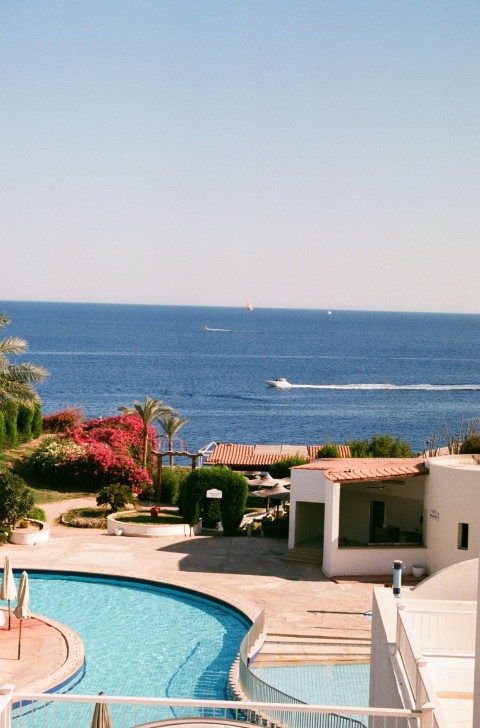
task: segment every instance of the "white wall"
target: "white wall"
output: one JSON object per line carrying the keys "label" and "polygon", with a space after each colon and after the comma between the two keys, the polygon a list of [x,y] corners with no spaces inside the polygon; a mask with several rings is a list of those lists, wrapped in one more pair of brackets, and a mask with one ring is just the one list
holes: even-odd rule
{"label": "white wall", "polygon": [[[294,548],[296,539],[295,531],[297,516],[297,503],[325,503],[325,491],[327,482],[322,471],[316,470],[303,470],[299,468],[292,468],[291,473],[289,527],[288,548]],[[323,525],[321,530],[323,534]]]}
{"label": "white wall", "polygon": [[394,547],[390,548],[380,547],[370,547],[358,548],[340,548],[332,552],[327,562],[325,550],[322,570],[327,577],[339,576],[382,575],[386,576],[385,583],[392,583],[393,577],[393,560],[402,560],[404,565],[404,574],[410,574],[412,564],[425,564],[426,556],[426,549],[419,547]]}
{"label": "white wall", "polygon": [[[469,454],[432,458],[428,461],[430,473],[426,480],[424,507],[425,544],[428,549],[428,568],[431,574],[452,564],[469,560],[478,556],[480,549],[480,468]],[[469,523],[469,541],[468,550],[458,549],[458,531],[459,523]]]}
{"label": "white wall", "polygon": [[424,580],[414,587],[408,594],[408,598],[417,599],[434,599],[474,601],[477,597],[477,587],[479,559],[472,559],[445,568]]}
{"label": "white wall", "polygon": [[392,590],[374,589],[373,599],[370,685],[369,706],[377,707],[404,708],[400,690],[396,678],[392,658],[396,640],[397,600],[393,597]]}

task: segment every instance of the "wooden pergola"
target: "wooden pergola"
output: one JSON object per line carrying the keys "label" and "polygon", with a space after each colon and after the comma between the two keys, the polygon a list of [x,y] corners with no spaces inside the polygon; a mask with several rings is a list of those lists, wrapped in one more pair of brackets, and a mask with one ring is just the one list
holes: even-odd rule
{"label": "wooden pergola", "polygon": [[196,469],[198,459],[204,456],[204,452],[191,453],[187,451],[175,451],[169,450],[167,451],[154,451],[153,454],[157,459],[156,484],[156,497],[159,502],[161,498],[162,481],[163,459],[165,457],[185,457],[191,459],[191,468],[192,470]]}

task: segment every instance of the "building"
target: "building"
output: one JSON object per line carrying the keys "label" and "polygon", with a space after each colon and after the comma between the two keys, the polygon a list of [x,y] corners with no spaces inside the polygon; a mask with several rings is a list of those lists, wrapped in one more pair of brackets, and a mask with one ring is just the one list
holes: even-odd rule
{"label": "building", "polygon": [[455,455],[429,458],[383,459],[343,459],[321,460],[293,468],[291,474],[289,549],[314,545],[321,553],[322,568],[326,576],[391,574],[393,560],[401,560],[408,574],[414,565],[422,565],[428,573],[433,573],[447,566],[476,557],[480,548],[480,455]]}

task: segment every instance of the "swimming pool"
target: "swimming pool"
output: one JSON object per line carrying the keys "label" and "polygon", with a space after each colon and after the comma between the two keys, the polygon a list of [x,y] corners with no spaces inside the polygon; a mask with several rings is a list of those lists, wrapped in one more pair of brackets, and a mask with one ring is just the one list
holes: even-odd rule
{"label": "swimming pool", "polygon": [[33,613],[45,616],[64,624],[79,634],[85,644],[86,668],[83,678],[71,692],[95,695],[101,691],[109,695],[219,699],[227,697],[228,673],[238,651],[242,639],[251,624],[248,618],[222,602],[184,590],[140,580],[58,572],[29,571],[30,587],[30,605]]}

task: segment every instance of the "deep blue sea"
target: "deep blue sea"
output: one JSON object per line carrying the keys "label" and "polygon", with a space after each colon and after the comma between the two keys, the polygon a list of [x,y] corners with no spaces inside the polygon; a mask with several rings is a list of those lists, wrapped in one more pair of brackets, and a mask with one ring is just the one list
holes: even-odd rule
{"label": "deep blue sea", "polygon": [[[13,322],[0,335],[19,335],[30,343],[26,360],[45,367],[51,375],[38,389],[46,414],[77,404],[88,417],[116,414],[118,407],[149,396],[163,400],[189,421],[180,432],[191,452],[213,440],[242,443],[287,444],[324,443],[329,437],[334,443],[386,433],[407,440],[418,452],[434,432],[443,437],[446,423],[451,433],[457,433],[460,421],[480,418],[480,315],[436,314],[345,311],[257,309],[124,305],[14,302],[4,301],[0,305]],[[303,386],[283,391],[267,387],[265,380],[285,376],[291,383]]]}

